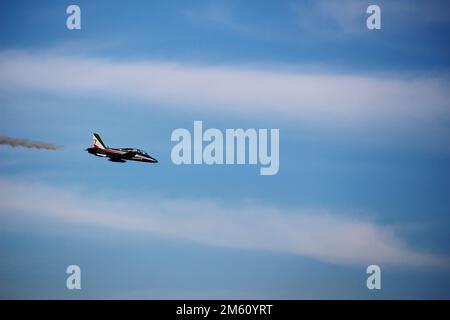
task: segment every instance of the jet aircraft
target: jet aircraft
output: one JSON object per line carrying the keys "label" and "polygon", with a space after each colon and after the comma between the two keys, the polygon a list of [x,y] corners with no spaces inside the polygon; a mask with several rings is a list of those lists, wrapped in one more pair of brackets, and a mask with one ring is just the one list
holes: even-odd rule
{"label": "jet aircraft", "polygon": [[91,154],[101,157],[108,157],[108,160],[113,162],[124,163],[128,160],[133,161],[138,161],[152,163],[157,163],[158,161],[154,158],[149,155],[144,151],[139,149],[133,148],[111,148],[105,145],[98,133],[93,133],[93,145],[85,150]]}

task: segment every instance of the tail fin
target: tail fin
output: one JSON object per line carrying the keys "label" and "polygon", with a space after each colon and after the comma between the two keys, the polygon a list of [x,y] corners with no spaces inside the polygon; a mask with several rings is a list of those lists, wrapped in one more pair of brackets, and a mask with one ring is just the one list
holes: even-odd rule
{"label": "tail fin", "polygon": [[106,149],[107,147],[104,143],[98,133],[93,133],[93,145],[101,149]]}

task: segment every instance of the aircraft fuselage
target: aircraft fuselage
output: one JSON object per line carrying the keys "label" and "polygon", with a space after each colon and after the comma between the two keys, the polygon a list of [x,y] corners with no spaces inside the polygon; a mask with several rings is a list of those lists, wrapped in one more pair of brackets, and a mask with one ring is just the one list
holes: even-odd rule
{"label": "aircraft fuselage", "polygon": [[86,149],[90,154],[101,157],[108,157],[110,161],[117,162],[136,161],[146,162],[153,163],[157,163],[158,161],[144,152],[140,150],[129,148],[111,148],[103,149],[96,147],[91,147]]}

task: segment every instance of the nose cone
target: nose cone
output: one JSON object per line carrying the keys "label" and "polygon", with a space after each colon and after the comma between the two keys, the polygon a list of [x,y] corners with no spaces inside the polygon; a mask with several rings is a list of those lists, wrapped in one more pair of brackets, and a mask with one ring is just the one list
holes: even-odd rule
{"label": "nose cone", "polygon": [[153,163],[158,163],[158,160],[147,154],[146,157],[148,159],[143,160],[146,162]]}

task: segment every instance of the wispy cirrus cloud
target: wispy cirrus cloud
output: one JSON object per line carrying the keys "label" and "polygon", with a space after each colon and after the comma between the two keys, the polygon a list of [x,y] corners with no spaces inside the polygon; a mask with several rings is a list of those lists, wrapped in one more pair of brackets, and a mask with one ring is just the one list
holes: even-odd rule
{"label": "wispy cirrus cloud", "polygon": [[380,225],[348,215],[337,214],[321,210],[288,210],[271,206],[243,205],[225,206],[213,201],[205,200],[167,199],[159,197],[124,199],[111,199],[98,194],[83,196],[78,192],[68,190],[44,184],[33,184],[0,180],[0,220],[12,216],[39,217],[33,221],[48,219],[66,225],[83,227],[87,226],[117,230],[121,232],[127,232],[156,235],[200,244],[254,250],[264,250],[301,255],[336,264],[353,265],[372,263],[398,265],[450,267],[450,257],[436,255],[411,249],[405,242],[396,235],[394,228]]}
{"label": "wispy cirrus cloud", "polygon": [[281,37],[280,33],[275,31],[267,25],[261,24],[254,21],[250,21],[239,16],[240,10],[229,3],[217,3],[201,6],[194,8],[185,9],[181,11],[182,16],[189,22],[204,29],[212,29],[216,31],[220,30],[221,31],[234,34],[240,36],[244,36],[252,39],[269,40],[280,39]]}
{"label": "wispy cirrus cloud", "polygon": [[381,8],[382,16],[382,21],[386,23],[390,28],[408,30],[412,27],[420,27],[432,25],[439,26],[450,24],[450,20],[446,12],[448,12],[449,5],[448,1],[442,0],[418,1],[399,0],[397,1],[387,1],[383,0],[375,2],[371,1],[351,0],[332,1],[324,0],[317,0],[294,3],[291,6],[296,19],[295,20],[301,31],[318,36],[328,38],[338,38],[367,35],[366,20],[369,15],[366,10],[369,5],[376,4]]}
{"label": "wispy cirrus cloud", "polygon": [[134,100],[152,103],[157,102],[167,108],[200,110],[206,113],[218,113],[257,117],[270,116],[309,126],[324,126],[328,128],[348,128],[374,126],[383,127],[420,127],[429,129],[433,126],[447,130],[445,124],[450,118],[450,100],[449,81],[446,74],[436,75],[396,75],[346,74],[320,71],[303,71],[292,66],[293,71],[282,71],[271,68],[250,68],[235,66],[214,66],[155,61],[128,62],[91,58],[79,58],[65,55],[37,54],[18,52],[2,52],[0,56],[0,85],[3,90],[24,90],[49,92],[55,94],[102,94],[108,97],[126,97]]}
{"label": "wispy cirrus cloud", "polygon": [[182,15],[189,21],[194,23],[206,25],[208,27],[214,26],[235,32],[239,33],[250,34],[257,34],[255,30],[244,24],[237,21],[234,13],[231,7],[222,4],[217,3],[203,8],[197,8],[196,10],[190,9],[186,9],[182,11]]}
{"label": "wispy cirrus cloud", "polygon": [[292,10],[295,15],[297,24],[303,32],[329,38],[332,37],[339,37],[359,35],[366,31],[365,14],[368,4],[363,1],[348,0],[338,1],[327,1],[320,0],[311,2],[300,2],[292,4]]}

